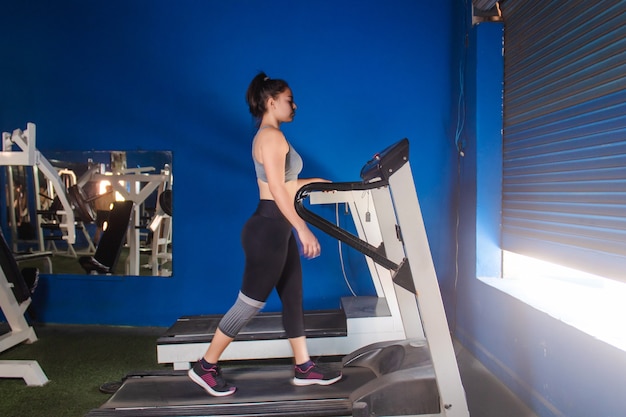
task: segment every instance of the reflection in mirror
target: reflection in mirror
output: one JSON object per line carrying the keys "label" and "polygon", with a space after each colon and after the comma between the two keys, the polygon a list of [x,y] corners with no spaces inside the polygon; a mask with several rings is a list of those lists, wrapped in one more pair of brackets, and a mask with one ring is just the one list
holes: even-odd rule
{"label": "reflection in mirror", "polygon": [[[2,162],[0,176],[6,191],[0,198],[6,209],[2,221],[2,230],[21,266],[38,266],[43,273],[66,274],[131,275],[172,276],[172,153],[168,151],[45,151],[30,164],[13,164],[6,158]],[[10,152],[3,152],[0,157],[11,157]]]}

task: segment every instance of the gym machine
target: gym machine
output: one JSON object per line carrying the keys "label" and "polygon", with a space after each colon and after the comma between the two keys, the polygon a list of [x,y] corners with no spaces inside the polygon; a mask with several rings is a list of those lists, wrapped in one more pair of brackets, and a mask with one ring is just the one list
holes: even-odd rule
{"label": "gym machine", "polygon": [[[2,132],[2,150],[0,154],[0,166],[24,166],[33,167],[36,193],[39,189],[37,170],[41,171],[52,186],[61,204],[61,208],[55,212],[59,220],[58,226],[62,233],[62,239],[70,245],[75,243],[76,238],[75,231],[75,221],[73,209],[67,196],[65,186],[62,182],[56,170],[50,163],[36,148],[36,127],[34,123],[28,123],[25,131],[17,129],[10,133]],[[40,253],[45,251],[43,237],[41,233],[41,215],[37,213],[34,227],[38,232],[38,244]],[[13,187],[11,183],[8,190],[10,202],[15,200]],[[8,210],[11,217],[12,229],[16,226],[15,214],[13,210]],[[37,199],[37,210],[39,210],[39,199]]]}
{"label": "gym machine", "polygon": [[[160,173],[154,173],[155,167],[132,168],[118,167],[111,173],[103,173],[96,171],[88,173],[88,181],[110,181],[113,190],[120,195],[123,199],[134,203],[131,214],[130,223],[126,237],[126,242],[129,249],[125,274],[130,275],[140,275],[140,234],[141,204],[156,191],[157,195],[157,203],[156,212],[151,221],[149,227],[153,234],[150,266],[153,275],[169,276],[171,272],[162,270],[160,265],[171,260],[171,253],[168,248],[171,242],[172,226],[172,219],[171,198],[173,178],[170,166],[166,164]],[[92,257],[97,260],[97,254]]]}
{"label": "gym machine", "polygon": [[[0,231],[0,305],[3,314],[10,327],[10,331],[0,336],[0,353],[22,343],[32,343],[37,341],[37,337],[33,328],[28,323],[25,317],[25,313],[31,302],[31,294],[37,284],[38,272],[33,270],[28,282],[19,268],[10,248]],[[33,360],[0,360],[0,378],[22,378],[28,386],[42,386],[49,381],[37,361]]]}
{"label": "gym machine", "polygon": [[[398,310],[404,337],[362,345],[330,365],[342,367],[343,379],[332,386],[293,387],[289,384],[293,371],[292,365],[223,366],[224,378],[238,387],[238,392],[229,397],[211,397],[187,378],[185,371],[179,370],[130,374],[110,400],[98,409],[92,411],[88,416],[189,416],[212,415],[299,416],[429,416],[468,417],[469,413],[444,310],[409,163],[409,142],[405,139],[379,153],[362,168],[360,183],[314,183],[303,187],[296,196],[296,208],[301,217],[316,227],[356,249],[368,257],[370,270],[379,282],[376,288],[380,299],[393,302],[389,312]],[[310,197],[315,204],[345,202],[350,205],[355,220],[358,237],[338,227],[305,208],[302,200]],[[322,337],[327,348],[326,355],[332,355],[333,345],[342,343]],[[239,343],[259,344],[251,334]],[[348,321],[347,336],[338,335],[335,340],[347,339],[352,329]],[[309,346],[317,339],[311,338]]]}
{"label": "gym machine", "polygon": [[131,219],[135,206],[132,201],[117,201],[112,204],[108,220],[108,226],[102,235],[95,252],[92,256],[83,256],[79,258],[79,262],[87,274],[110,274],[115,273],[115,268],[119,258],[124,241],[128,232]]}

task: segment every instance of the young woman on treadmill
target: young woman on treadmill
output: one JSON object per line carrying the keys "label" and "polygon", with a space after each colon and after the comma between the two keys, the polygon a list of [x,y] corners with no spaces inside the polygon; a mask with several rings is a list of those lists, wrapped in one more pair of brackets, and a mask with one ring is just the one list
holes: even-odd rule
{"label": "young woman on treadmill", "polygon": [[261,310],[272,291],[275,287],[283,305],[282,317],[284,328],[293,352],[295,365],[293,384],[300,386],[316,384],[329,385],[341,379],[341,372],[324,372],[311,360],[307,348],[303,322],[302,275],[299,250],[293,230],[295,229],[304,257],[309,258],[319,257],[321,249],[317,239],[295,211],[294,200],[297,190],[304,185],[313,182],[327,181],[319,178],[309,179],[297,179],[303,164],[300,156],[286,139],[280,128],[281,124],[293,120],[297,106],[294,101],[292,91],[284,80],[270,78],[262,71],[251,82],[245,95],[251,113],[257,122],[258,130],[252,142],[252,157],[255,167],[260,198],[257,209],[243,227],[241,238],[245,256],[245,265],[242,285],[235,303],[222,319],[206,353],[189,371],[188,376],[210,394],[216,396],[226,396],[234,393],[237,388],[226,383],[217,364],[221,355],[245,324]]}

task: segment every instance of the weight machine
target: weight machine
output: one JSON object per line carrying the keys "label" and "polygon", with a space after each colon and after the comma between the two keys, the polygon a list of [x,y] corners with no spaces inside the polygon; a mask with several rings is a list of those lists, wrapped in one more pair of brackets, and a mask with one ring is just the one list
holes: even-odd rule
{"label": "weight machine", "polygon": [[[165,165],[159,174],[153,173],[155,167],[145,167],[129,169],[120,167],[111,173],[92,172],[88,179],[98,181],[109,181],[115,192],[122,196],[125,201],[131,201],[135,203],[131,215],[130,226],[127,233],[126,240],[129,247],[129,255],[127,259],[126,271],[127,275],[140,275],[140,237],[141,205],[153,192],[157,191],[157,205],[155,214],[148,226],[154,235],[151,244],[151,260],[149,266],[152,270],[152,275],[169,275],[170,272],[161,270],[161,265],[172,259],[171,254],[168,249],[171,240],[172,228],[171,205],[172,173],[169,165]],[[162,195],[170,196],[169,206],[165,207]]]}
{"label": "weight machine", "polygon": [[[127,237],[130,252],[125,273],[132,275],[140,275],[140,236],[141,204],[157,189],[157,211],[149,226],[154,236],[151,249],[151,260],[149,266],[155,275],[169,275],[171,271],[165,271],[160,267],[166,262],[171,261],[171,254],[168,249],[171,242],[172,223],[171,216],[171,197],[172,177],[171,168],[167,165],[158,173],[154,174],[155,168],[149,167],[130,169],[118,166],[113,173],[100,172],[101,167],[96,164],[90,166],[87,172],[77,180],[73,172],[68,172],[73,177],[69,184],[65,184],[55,167],[36,149],[36,125],[28,122],[26,130],[17,129],[10,133],[2,133],[2,152],[0,152],[0,166],[32,166],[35,194],[39,192],[39,171],[43,173],[49,185],[58,199],[61,207],[53,213],[58,220],[52,223],[43,221],[43,216],[48,214],[41,211],[40,200],[36,197],[36,215],[31,214],[37,235],[37,253],[50,256],[54,253],[59,253],[53,240],[48,242],[53,251],[47,251],[42,231],[43,227],[61,230],[61,238],[68,246],[67,254],[73,257],[78,257],[73,247],[76,241],[76,230],[81,229],[88,244],[87,254],[95,254],[96,249],[83,224],[77,225],[79,219],[75,217],[74,209],[82,222],[91,222],[95,221],[95,213],[88,198],[82,190],[86,183],[93,180],[109,180],[114,190],[126,200],[134,201],[135,205]],[[8,210],[13,243],[17,235],[15,210]],[[164,211],[159,198],[164,191],[170,192],[169,209]],[[11,204],[15,199],[12,175],[8,174],[8,197]],[[34,254],[29,254],[29,259],[33,258]],[[18,248],[14,243],[14,252]]]}
{"label": "weight machine", "polygon": [[[25,280],[10,249],[3,235],[0,231],[0,307],[10,327],[10,331],[0,336],[0,353],[23,342],[30,343],[38,341],[34,329],[26,322],[25,313],[31,302],[30,294],[36,285],[36,277],[29,285]],[[0,360],[0,378],[21,378],[30,386],[42,386],[49,381],[36,360]]]}
{"label": "weight machine", "polygon": [[[8,244],[0,231],[0,306],[11,330],[0,337],[0,353],[23,342],[32,343],[38,340],[33,328],[28,323],[24,315],[31,302],[30,295],[36,285],[38,271],[34,271],[34,279],[28,284],[17,263],[18,259],[33,259],[43,256],[47,261],[51,272],[50,252],[46,252],[41,231],[41,214],[34,215],[37,237],[38,251],[16,256],[14,252],[18,249],[15,241],[17,236],[15,211],[11,208],[8,212],[13,238],[13,249]],[[65,187],[55,169],[36,148],[36,125],[28,122],[26,131],[17,129],[10,133],[2,132],[2,150],[0,154],[0,165],[5,167],[18,166],[32,167],[33,173],[35,193],[39,193],[39,183],[38,170],[42,172],[55,191],[62,206],[55,214],[60,219],[58,226],[62,233],[62,238],[70,245],[75,242],[75,222],[73,210],[65,192]],[[36,360],[1,360],[0,365],[0,377],[9,378],[23,378],[27,385],[38,386],[45,385],[49,381]],[[11,204],[15,201],[13,175],[8,173],[8,197]],[[36,198],[36,212],[40,209],[40,200]]]}
{"label": "weight machine", "polygon": [[[60,220],[58,226],[62,233],[62,239],[70,245],[75,243],[76,238],[75,229],[75,220],[72,206],[67,198],[65,186],[62,182],[56,170],[50,163],[36,148],[36,128],[34,123],[28,123],[25,131],[17,129],[10,133],[2,132],[2,150],[0,154],[0,166],[27,166],[33,168],[35,193],[39,193],[39,179],[37,174],[38,170],[42,172],[52,186],[62,206],[56,213]],[[34,228],[37,230],[39,251],[44,253],[45,249],[41,227],[41,214],[36,214]],[[13,236],[16,236],[16,222],[14,210],[9,210]],[[11,204],[15,198],[11,175],[9,175],[9,187],[8,192]],[[40,208],[40,203],[37,197],[36,202],[37,212]]]}

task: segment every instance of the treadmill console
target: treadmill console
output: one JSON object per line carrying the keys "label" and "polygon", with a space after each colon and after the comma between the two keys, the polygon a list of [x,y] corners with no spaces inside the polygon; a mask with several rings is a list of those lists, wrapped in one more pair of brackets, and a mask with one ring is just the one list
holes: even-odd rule
{"label": "treadmill console", "polygon": [[380,152],[374,155],[372,159],[365,164],[361,171],[360,176],[364,182],[370,182],[377,179],[387,181],[391,175],[409,161],[409,142],[406,137]]}

